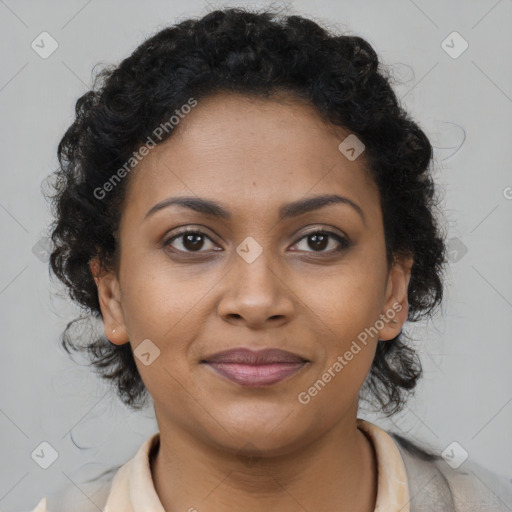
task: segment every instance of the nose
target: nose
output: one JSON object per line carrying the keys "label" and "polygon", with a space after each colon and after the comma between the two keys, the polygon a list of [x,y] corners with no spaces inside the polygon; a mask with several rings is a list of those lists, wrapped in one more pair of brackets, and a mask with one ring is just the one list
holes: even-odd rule
{"label": "nose", "polygon": [[259,256],[252,261],[245,259],[237,254],[234,258],[233,266],[223,280],[221,298],[218,305],[218,315],[226,321],[235,324],[243,324],[254,329],[271,326],[281,326],[292,318],[295,309],[296,297],[285,281],[290,281],[287,271],[284,267],[271,260],[271,250],[263,250]]}

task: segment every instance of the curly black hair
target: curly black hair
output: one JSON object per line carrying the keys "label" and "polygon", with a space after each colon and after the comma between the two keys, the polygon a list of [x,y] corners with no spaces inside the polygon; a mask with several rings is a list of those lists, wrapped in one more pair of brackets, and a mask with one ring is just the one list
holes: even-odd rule
{"label": "curly black hair", "polygon": [[[111,383],[124,404],[135,410],[145,405],[148,394],[136,367],[130,344],[114,345],[102,335],[77,343],[82,338],[69,335],[74,322],[101,318],[97,288],[89,266],[91,259],[97,257],[103,269],[117,271],[119,262],[118,230],[126,187],[132,176],[126,176],[105,194],[104,184],[129,161],[157,128],[192,98],[201,99],[221,91],[265,97],[284,92],[313,106],[322,118],[355,134],[365,145],[364,158],[366,170],[378,186],[383,216],[388,267],[398,255],[414,255],[408,291],[409,311],[408,320],[413,321],[432,315],[443,296],[443,266],[446,261],[446,248],[438,219],[439,200],[430,171],[433,149],[426,135],[401,106],[391,86],[391,75],[384,70],[375,51],[367,41],[355,35],[341,35],[299,15],[284,15],[268,10],[256,11],[243,8],[226,8],[164,28],[146,40],[117,66],[106,66],[95,76],[92,88],[77,100],[74,120],[58,145],[59,168],[53,173],[55,194],[50,197],[55,220],[51,228],[52,251],[50,257],[51,271],[66,285],[68,294],[87,314],[69,322],[60,341],[66,350],[84,351],[97,372]],[[401,410],[423,372],[419,358],[403,331],[392,340],[378,343],[372,367],[362,389],[361,397],[389,416]],[[158,143],[173,135],[173,130],[167,130]]]}

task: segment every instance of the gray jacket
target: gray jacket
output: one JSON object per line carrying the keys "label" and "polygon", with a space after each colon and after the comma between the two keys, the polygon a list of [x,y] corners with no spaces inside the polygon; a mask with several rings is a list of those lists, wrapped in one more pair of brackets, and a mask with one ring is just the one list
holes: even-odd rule
{"label": "gray jacket", "polygon": [[500,476],[477,463],[469,459],[462,463],[457,469],[453,469],[443,458],[427,451],[410,441],[395,433],[388,432],[394,440],[401,454],[405,466],[408,479],[410,500],[410,512],[475,512],[479,511],[492,512],[512,512],[512,481]]}

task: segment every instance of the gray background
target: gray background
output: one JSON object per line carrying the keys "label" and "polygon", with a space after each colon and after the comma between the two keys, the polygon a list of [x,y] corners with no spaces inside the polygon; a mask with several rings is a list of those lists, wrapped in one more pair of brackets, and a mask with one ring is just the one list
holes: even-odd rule
{"label": "gray background", "polygon": [[[384,64],[392,66],[397,80],[396,90],[402,102],[427,133],[436,149],[434,176],[442,192],[451,258],[444,305],[432,322],[405,325],[421,354],[425,375],[404,412],[388,420],[362,410],[360,415],[384,428],[398,430],[441,451],[455,440],[477,461],[508,479],[512,478],[512,236],[512,72],[510,54],[512,47],[512,1],[338,1],[290,2],[291,9],[336,29],[360,35],[373,45]],[[117,63],[153,32],[185,17],[205,14],[212,6],[237,5],[241,3],[156,1],[0,1],[0,33],[2,61],[0,76],[1,141],[2,147],[0,201],[0,307],[3,356],[0,360],[0,512],[32,509],[42,496],[68,486],[94,500],[94,487],[85,483],[85,479],[129,459],[144,440],[157,429],[151,408],[134,414],[121,405],[80,358],[74,363],[59,346],[59,337],[67,322],[79,314],[58,285],[49,281],[47,263],[40,249],[51,214],[41,192],[42,181],[57,167],[56,145],[73,119],[75,100],[89,88],[93,65]],[[45,440],[58,451],[58,459],[46,470],[35,463],[30,454]],[[30,46],[42,31],[48,31],[60,46],[44,60]],[[442,48],[442,41],[455,30],[470,44],[462,55],[453,58]]]}

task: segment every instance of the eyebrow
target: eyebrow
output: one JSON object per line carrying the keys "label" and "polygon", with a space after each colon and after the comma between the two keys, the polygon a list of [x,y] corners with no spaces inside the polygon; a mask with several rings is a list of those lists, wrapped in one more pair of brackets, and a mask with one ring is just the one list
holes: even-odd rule
{"label": "eyebrow", "polygon": [[[335,194],[329,194],[310,197],[289,203],[280,207],[279,212],[279,220],[291,218],[316,210],[331,204],[343,204],[352,207],[360,216],[366,225],[366,219],[364,213],[360,206],[347,197],[342,196]],[[170,206],[175,205],[191,209],[202,214],[213,217],[223,219],[230,220],[232,217],[230,212],[222,206],[214,201],[202,198],[188,196],[167,198],[156,204],[146,213],[144,220],[161,210]]]}

